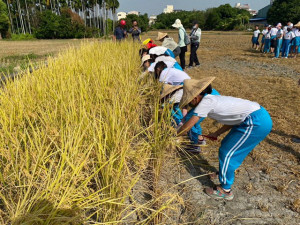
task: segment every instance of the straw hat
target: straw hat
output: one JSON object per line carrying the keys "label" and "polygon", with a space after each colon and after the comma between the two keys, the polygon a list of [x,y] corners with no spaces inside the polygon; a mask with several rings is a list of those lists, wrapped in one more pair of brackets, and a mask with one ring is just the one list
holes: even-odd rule
{"label": "straw hat", "polygon": [[179,89],[180,89],[184,86],[182,85],[176,85],[164,84],[163,87],[160,97],[160,99],[162,99],[166,97],[168,95]]}
{"label": "straw hat", "polygon": [[293,27],[300,28],[300,20],[298,23],[294,25],[295,26]]}
{"label": "straw hat", "polygon": [[209,86],[215,78],[216,77],[208,77],[200,80],[190,79],[191,80],[186,80],[184,81],[183,90],[183,95],[180,105],[181,108],[187,105],[197,96]]}
{"label": "straw hat", "polygon": [[162,55],[167,51],[167,48],[162,46],[156,46],[158,47],[154,47],[149,50],[149,54],[152,55],[159,55],[157,56]]}
{"label": "straw hat", "polygon": [[141,66],[143,66],[143,65],[147,60],[151,59],[150,55],[146,55],[142,57],[142,62]]}
{"label": "straw hat", "polygon": [[172,27],[177,28],[182,27],[183,26],[180,19],[176,19],[175,23],[172,25]]}
{"label": "straw hat", "polygon": [[166,33],[158,32],[158,35],[156,39],[158,41],[164,38],[169,34]]}

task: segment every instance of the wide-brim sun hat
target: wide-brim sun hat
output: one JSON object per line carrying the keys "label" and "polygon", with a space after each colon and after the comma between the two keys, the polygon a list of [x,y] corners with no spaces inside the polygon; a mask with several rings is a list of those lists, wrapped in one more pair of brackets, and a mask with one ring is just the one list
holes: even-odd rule
{"label": "wide-brim sun hat", "polygon": [[300,28],[300,20],[298,23],[294,25],[295,26],[293,27]]}
{"label": "wide-brim sun hat", "polygon": [[183,95],[182,99],[180,103],[180,107],[182,108],[187,105],[196,97],[202,93],[212,82],[217,77],[208,77],[198,80],[192,79],[186,80],[184,81],[183,90]]}
{"label": "wide-brim sun hat", "polygon": [[163,87],[160,97],[160,99],[162,99],[169,95],[170,94],[176,91],[177,90],[181,89],[184,86],[182,85],[176,85],[164,84]]}
{"label": "wide-brim sun hat", "polygon": [[159,55],[157,56],[162,55],[167,51],[167,48],[162,46],[156,46],[158,47],[154,47],[149,50],[149,54],[152,55]]}
{"label": "wide-brim sun hat", "polygon": [[150,55],[146,55],[142,57],[142,61],[141,66],[143,66],[143,65],[147,60],[151,59],[151,56]]}
{"label": "wide-brim sun hat", "polygon": [[172,27],[177,28],[182,27],[182,24],[180,19],[176,19],[175,23],[172,25]]}
{"label": "wide-brim sun hat", "polygon": [[156,39],[154,40],[158,41],[164,38],[169,34],[166,33],[158,32],[158,35]]}

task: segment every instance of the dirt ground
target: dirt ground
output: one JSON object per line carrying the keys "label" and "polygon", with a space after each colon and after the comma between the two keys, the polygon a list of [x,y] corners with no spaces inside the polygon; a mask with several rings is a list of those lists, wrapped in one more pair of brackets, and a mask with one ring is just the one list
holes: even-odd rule
{"label": "dirt ground", "polygon": [[[182,198],[176,212],[170,219],[169,224],[300,224],[300,190],[299,180],[300,170],[300,144],[293,142],[293,138],[299,138],[300,134],[299,114],[300,104],[300,87],[298,83],[300,76],[300,57],[296,59],[273,59],[271,54],[265,55],[251,49],[250,44],[251,36],[240,33],[220,33],[204,32],[198,52],[201,67],[185,70],[193,78],[200,78],[208,76],[214,76],[218,78],[212,84],[221,94],[243,98],[258,102],[270,112],[274,123],[272,132],[260,145],[253,150],[236,173],[236,178],[233,188],[235,196],[233,201],[214,200],[207,196],[203,191],[205,187],[210,187],[214,184],[218,184],[218,180],[211,181],[207,174],[218,170],[218,147],[221,142],[209,142],[209,146],[202,148],[201,155],[186,155],[172,152],[165,162],[161,180],[161,187],[170,187],[173,192]],[[207,118],[203,123],[204,134],[214,131],[220,126]],[[155,38],[155,33],[148,33],[150,37]],[[176,39],[177,34],[171,34]],[[189,61],[189,55],[187,55],[187,64]]]}

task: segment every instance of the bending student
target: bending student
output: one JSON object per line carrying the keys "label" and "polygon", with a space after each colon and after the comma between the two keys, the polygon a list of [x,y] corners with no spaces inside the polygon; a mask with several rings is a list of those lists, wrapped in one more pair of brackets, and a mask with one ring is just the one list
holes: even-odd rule
{"label": "bending student", "polygon": [[207,117],[215,120],[224,125],[224,126],[215,132],[208,135],[210,137],[216,139],[222,134],[230,130],[230,131],[221,143],[219,150],[219,178],[221,185],[214,188],[209,188],[205,190],[208,195],[215,198],[220,199],[232,200],[234,196],[231,190],[234,181],[235,171],[242,163],[246,157],[270,132],[272,128],[272,121],[268,112],[262,107],[258,103],[238,98],[216,95],[211,95],[212,88],[210,84],[216,78],[210,77],[200,80],[184,80],[184,91],[182,99],[180,103],[181,108],[187,105],[193,108],[195,115],[182,126],[178,131],[178,135],[186,135],[189,130],[198,122],[200,118]]}

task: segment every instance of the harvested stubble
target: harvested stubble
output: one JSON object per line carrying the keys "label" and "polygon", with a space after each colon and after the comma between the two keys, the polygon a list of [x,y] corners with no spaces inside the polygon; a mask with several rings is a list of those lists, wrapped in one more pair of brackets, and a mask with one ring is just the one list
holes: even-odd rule
{"label": "harvested stubble", "polygon": [[[174,143],[169,124],[164,122],[169,120],[167,112],[164,117],[160,117],[158,102],[159,90],[155,82],[150,79],[145,81],[138,81],[139,65],[138,46],[131,43],[92,42],[94,43],[83,43],[79,49],[71,48],[56,58],[49,58],[47,67],[42,66],[31,74],[27,74],[14,81],[9,81],[1,92],[0,99],[0,161],[0,174],[1,188],[0,214],[1,224],[98,224],[130,222],[145,224],[162,218],[167,207],[166,202],[158,203],[162,196],[156,196],[154,189],[153,199],[143,205],[137,203],[132,189],[148,167],[152,169],[154,185],[160,170],[163,153]],[[140,221],[137,215],[144,215]]]}

